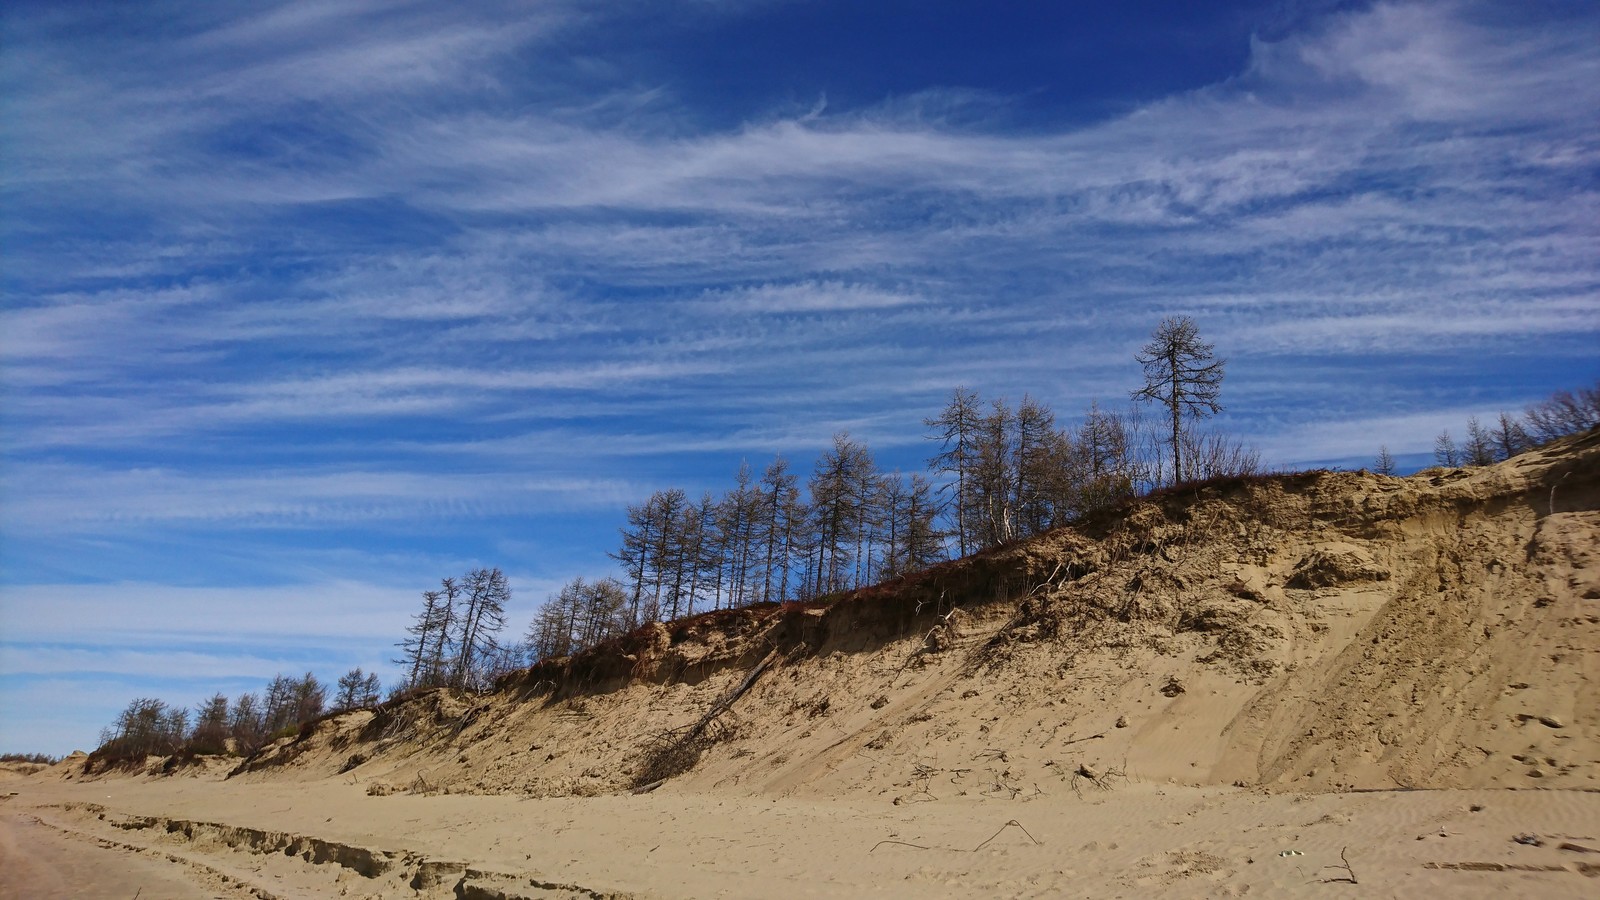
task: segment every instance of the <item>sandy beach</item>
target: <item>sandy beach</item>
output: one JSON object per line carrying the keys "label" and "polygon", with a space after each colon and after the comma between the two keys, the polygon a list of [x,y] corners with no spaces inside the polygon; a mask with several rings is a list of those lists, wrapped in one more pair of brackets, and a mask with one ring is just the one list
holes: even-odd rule
{"label": "sandy beach", "polygon": [[779,798],[659,790],[646,795],[534,799],[500,796],[369,796],[361,783],[237,784],[199,778],[56,783],[36,778],[11,783],[17,794],[0,807],[1,884],[7,896],[282,897],[782,897],[1333,896],[1592,897],[1600,872],[1600,794],[1581,791],[1431,791],[1310,794],[1128,782],[1077,797],[1070,790],[1024,799],[951,798],[917,803]]}

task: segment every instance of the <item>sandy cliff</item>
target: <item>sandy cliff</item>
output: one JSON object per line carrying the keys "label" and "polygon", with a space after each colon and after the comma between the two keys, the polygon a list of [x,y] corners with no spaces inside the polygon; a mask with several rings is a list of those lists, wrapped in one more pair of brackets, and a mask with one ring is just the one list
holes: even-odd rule
{"label": "sandy cliff", "polygon": [[1081,781],[1081,770],[1164,782],[1367,789],[1403,787],[1600,787],[1600,433],[1590,433],[1494,466],[1393,478],[1362,472],[1296,474],[1169,491],[1110,516],[819,604],[719,612],[664,626],[513,676],[487,697],[433,692],[384,709],[336,717],[249,760],[235,777],[247,780],[350,775],[381,789],[592,796],[652,783],[780,795],[1023,793]]}
{"label": "sandy cliff", "polygon": [[1600,864],[1600,431],[1491,467],[1390,478],[1364,473],[1311,473],[1189,488],[1142,500],[1117,514],[823,603],[719,612],[663,626],[509,677],[490,695],[438,691],[317,722],[234,767],[229,760],[90,774],[82,757],[6,781],[0,796],[0,896],[463,898],[642,897],[953,897],[1436,896],[1592,897]]}

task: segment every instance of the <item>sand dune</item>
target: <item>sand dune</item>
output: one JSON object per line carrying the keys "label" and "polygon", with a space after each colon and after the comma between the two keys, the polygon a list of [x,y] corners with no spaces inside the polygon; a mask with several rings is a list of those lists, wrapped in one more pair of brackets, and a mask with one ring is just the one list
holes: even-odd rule
{"label": "sand dune", "polygon": [[1116,515],[824,603],[722,612],[666,626],[510,677],[488,696],[432,692],[378,709],[332,717],[238,765],[164,775],[86,772],[82,760],[6,783],[6,853],[47,840],[148,862],[224,896],[1135,896],[1322,895],[1593,896],[1600,865],[1600,433],[1592,432],[1494,466],[1393,478],[1365,473],[1312,473],[1190,488],[1147,499]]}

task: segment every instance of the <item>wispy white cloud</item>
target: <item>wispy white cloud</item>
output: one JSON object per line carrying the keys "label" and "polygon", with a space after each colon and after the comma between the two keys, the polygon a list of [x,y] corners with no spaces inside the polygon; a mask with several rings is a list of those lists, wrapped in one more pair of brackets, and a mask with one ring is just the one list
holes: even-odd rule
{"label": "wispy white cloud", "polygon": [[111,469],[69,464],[21,464],[7,468],[4,483],[10,524],[27,526],[31,535],[56,532],[101,533],[152,524],[255,528],[314,528],[389,521],[480,519],[524,514],[530,507],[550,511],[616,507],[629,497],[629,483],[621,479],[575,478],[555,473],[458,473],[345,469],[252,469],[248,474],[224,471],[193,472],[158,468]]}
{"label": "wispy white cloud", "polygon": [[284,669],[283,661],[264,656],[248,646],[232,645],[220,648],[220,652],[175,651],[169,646],[157,645],[147,649],[129,649],[124,635],[117,635],[115,645],[63,646],[31,643],[3,650],[3,669],[8,676],[50,677],[145,676],[182,672],[185,677],[221,683],[240,678],[254,678],[266,681]]}
{"label": "wispy white cloud", "polygon": [[708,292],[701,300],[713,313],[756,314],[814,313],[886,308],[919,304],[927,301],[922,297],[867,285],[831,281],[794,284],[764,284],[749,288]]}
{"label": "wispy white cloud", "polygon": [[[51,7],[7,15],[0,72],[8,258],[0,287],[0,454],[12,569],[35,581],[107,580],[45,544],[183,542],[197,535],[350,535],[367,527],[440,534],[427,559],[459,557],[486,532],[544,559],[528,577],[547,580],[586,569],[567,534],[609,543],[616,523],[593,523],[666,483],[711,486],[742,457],[806,456],[846,428],[896,464],[915,465],[924,443],[919,424],[959,383],[1014,400],[1031,391],[1068,420],[1093,399],[1120,406],[1139,375],[1131,357],[1161,315],[1191,313],[1229,361],[1227,426],[1260,444],[1270,464],[1407,452],[1471,412],[1520,406],[1543,390],[1598,375],[1592,342],[1600,337],[1600,127],[1575,111],[1600,108],[1600,26],[1591,14],[1550,23],[1522,10],[1468,2],[1384,3],[1302,15],[1258,41],[1235,76],[1091,121],[1018,123],[1016,99],[969,86],[926,87],[867,106],[789,97],[737,124],[710,126],[676,85],[632,72],[605,38],[652,4],[331,2],[177,9],[167,18]],[[760,6],[708,4],[685,16],[760,15]],[[204,618],[196,601],[148,602]],[[261,554],[307,554],[305,545],[272,545]]]}
{"label": "wispy white cloud", "polygon": [[1502,120],[1536,118],[1569,110],[1567,92],[1576,86],[1573,79],[1585,81],[1592,92],[1593,76],[1600,76],[1600,60],[1584,49],[1594,35],[1593,23],[1582,23],[1577,29],[1546,29],[1520,40],[1500,40],[1500,28],[1474,20],[1472,3],[1420,4],[1386,3],[1364,11],[1340,15],[1314,40],[1293,42],[1294,55],[1324,81],[1359,84],[1418,118],[1446,120],[1460,116],[1492,115]]}
{"label": "wispy white cloud", "polygon": [[[367,582],[330,580],[316,583],[261,586],[188,587],[164,583],[46,584],[6,587],[0,594],[9,641],[72,645],[127,646],[143,643],[140,653],[162,640],[221,640],[226,644],[262,639],[287,642],[302,639],[323,644],[393,635],[410,613],[410,586],[389,586]],[[23,667],[12,670],[36,675],[49,673]]]}

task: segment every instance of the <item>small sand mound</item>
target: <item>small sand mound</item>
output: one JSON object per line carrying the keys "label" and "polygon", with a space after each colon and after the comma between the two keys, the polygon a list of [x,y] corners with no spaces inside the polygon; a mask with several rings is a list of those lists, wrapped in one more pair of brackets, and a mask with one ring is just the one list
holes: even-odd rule
{"label": "small sand mound", "polygon": [[1287,586],[1292,588],[1311,589],[1347,585],[1352,583],[1389,580],[1391,572],[1375,563],[1367,552],[1358,546],[1346,544],[1316,547],[1297,564],[1287,582]]}

